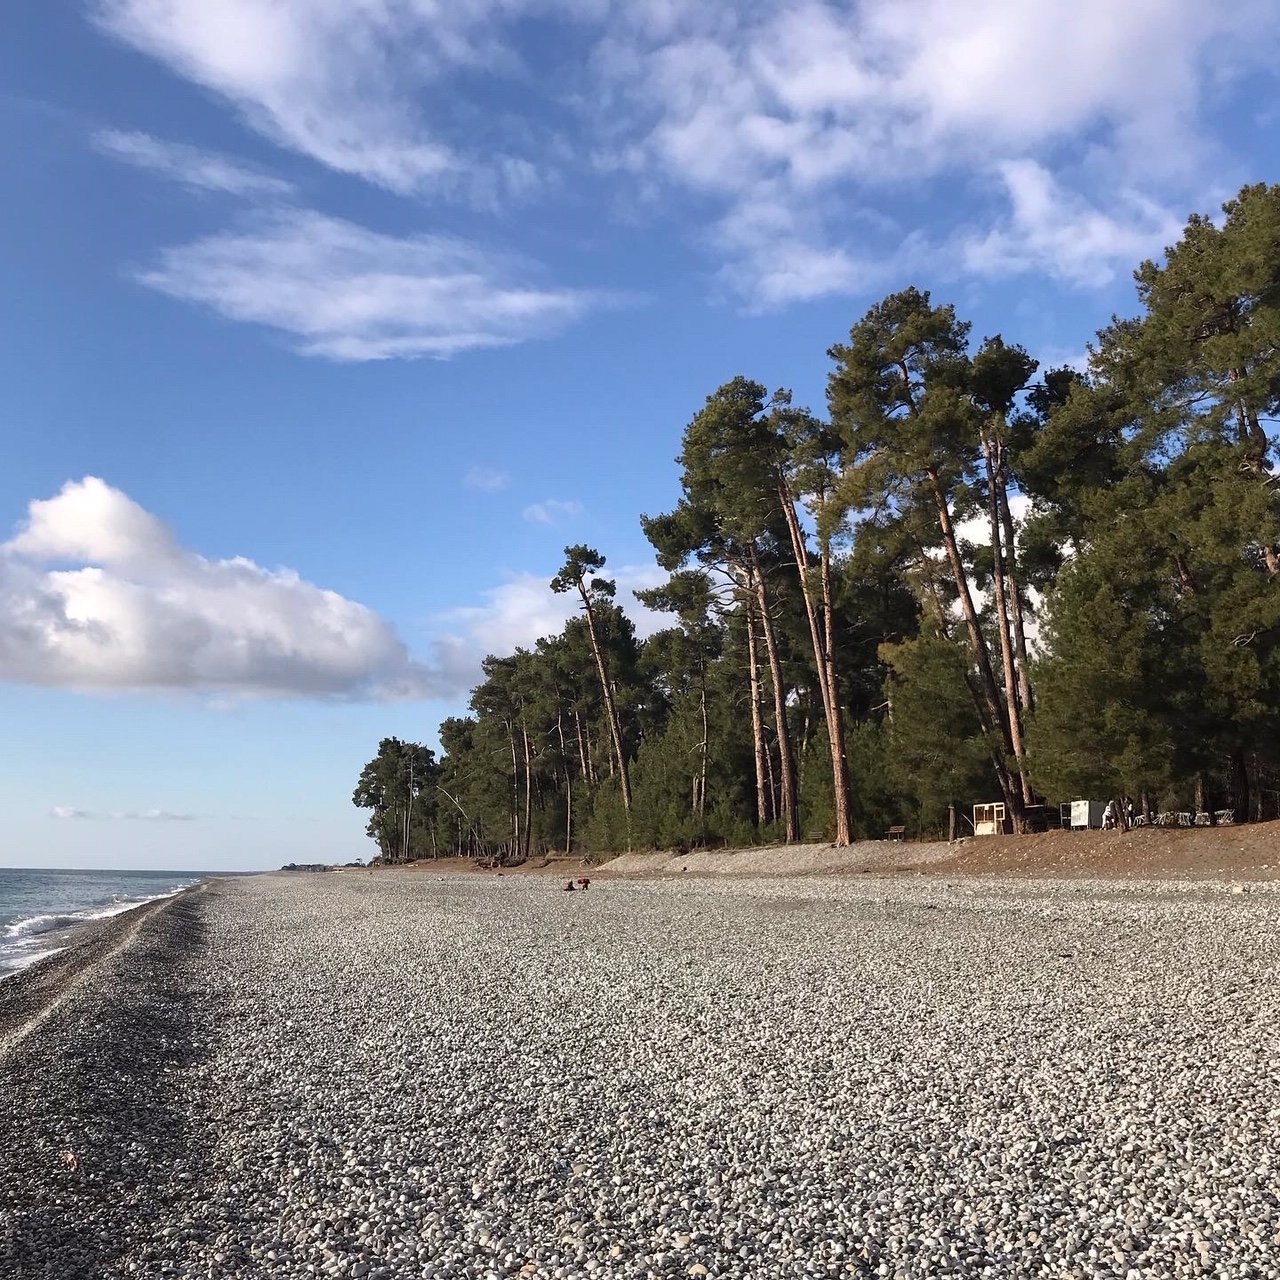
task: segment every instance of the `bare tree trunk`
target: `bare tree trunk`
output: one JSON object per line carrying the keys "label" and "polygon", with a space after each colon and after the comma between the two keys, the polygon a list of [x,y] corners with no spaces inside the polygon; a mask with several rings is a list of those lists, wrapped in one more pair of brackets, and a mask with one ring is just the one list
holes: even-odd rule
{"label": "bare tree trunk", "polygon": [[530,742],[527,727],[522,717],[521,727],[523,740],[525,788],[524,831],[523,858],[527,859],[532,851],[532,783]]}
{"label": "bare tree trunk", "polygon": [[[974,604],[967,574],[960,556],[953,523],[936,471],[929,469],[926,473],[931,483],[940,528],[969,636],[971,654],[978,668],[978,711],[985,732],[991,735],[999,734],[1005,758],[1014,754],[1008,725],[1003,716],[991,661]],[[993,763],[1006,804],[1013,819],[1015,831],[1021,832],[1024,826],[1023,799],[1003,757],[993,749]]]}
{"label": "bare tree trunk", "polygon": [[700,748],[700,765],[698,777],[698,796],[695,813],[700,823],[705,815],[706,785],[708,767],[709,735],[705,675],[705,667],[703,668],[700,694],[700,706],[702,737]]}
{"label": "bare tree trunk", "polygon": [[562,710],[557,710],[557,728],[564,771],[566,798],[566,838],[565,851],[566,855],[570,854],[572,845],[573,795],[571,771],[562,724]]}
{"label": "bare tree trunk", "polygon": [[764,763],[770,811],[775,819],[781,812],[779,791],[777,781],[777,772],[774,761],[774,750],[766,739],[765,748]]}
{"label": "bare tree trunk", "polygon": [[831,712],[828,725],[836,808],[836,844],[846,844],[852,840],[852,787],[849,774],[838,668],[835,657],[835,623],[829,546],[824,542],[820,555],[820,566],[824,620],[824,658],[827,668],[826,683]]}
{"label": "bare tree trunk", "polygon": [[629,816],[631,808],[631,793],[629,776],[622,741],[621,728],[611,683],[596,630],[594,614],[589,594],[584,583],[580,579],[578,586],[584,605],[590,641],[602,689],[625,811]]}
{"label": "bare tree trunk", "polygon": [[1007,488],[1003,477],[998,477],[1000,511],[1007,558],[1005,568],[1010,604],[1014,640],[1018,669],[1020,700],[1024,713],[1034,710],[1034,695],[1030,680],[1030,666],[1023,611],[1023,602],[1017,569],[1016,535],[1008,499]]}
{"label": "bare tree trunk", "polygon": [[782,815],[784,820],[785,842],[792,843],[799,839],[798,816],[795,791],[795,769],[786,711],[786,692],[767,592],[754,545],[751,549],[753,574],[773,689],[774,712],[778,749]]}
{"label": "bare tree trunk", "polygon": [[850,841],[849,818],[849,782],[840,724],[841,711],[831,686],[835,665],[829,650],[832,623],[829,602],[829,559],[825,546],[822,555],[823,585],[823,603],[826,613],[826,635],[820,626],[809,576],[809,558],[807,542],[795,511],[792,497],[785,477],[779,477],[779,502],[787,524],[809,629],[827,730],[831,762],[836,826],[834,844],[846,847]]}
{"label": "bare tree trunk", "polygon": [[1025,751],[1009,608],[1006,592],[1003,537],[997,481],[997,460],[992,453],[999,446],[984,438],[983,445],[988,485],[988,514],[992,553],[994,602],[996,610],[997,630],[1001,653],[1006,714],[1009,736],[1016,763],[1023,804],[1032,804],[1033,796],[1025,761]]}
{"label": "bare tree trunk", "polygon": [[519,786],[519,771],[513,723],[508,722],[510,748],[513,767],[512,790],[512,848],[516,849],[520,847],[521,834],[520,825]]}
{"label": "bare tree trunk", "polygon": [[748,602],[745,612],[748,658],[749,688],[757,801],[757,824],[762,828],[768,824],[771,818],[769,798],[766,781],[766,757],[761,710],[761,690],[760,671],[755,628],[754,607]]}
{"label": "bare tree trunk", "polygon": [[584,743],[583,728],[580,712],[576,701],[573,706],[573,711],[575,723],[577,745],[581,771],[581,775],[586,782],[595,782],[588,765],[588,760]]}

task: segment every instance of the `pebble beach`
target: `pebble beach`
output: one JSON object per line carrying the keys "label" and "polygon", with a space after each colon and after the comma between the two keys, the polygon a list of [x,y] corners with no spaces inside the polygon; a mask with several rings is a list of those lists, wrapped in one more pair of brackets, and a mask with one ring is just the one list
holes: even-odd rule
{"label": "pebble beach", "polygon": [[131,1276],[411,1278],[889,1277],[1280,1277],[1280,885],[875,877],[593,880],[591,890],[567,895],[554,878],[419,873],[280,875],[217,881],[107,922],[60,955],[0,984],[0,1276],[73,1280]]}

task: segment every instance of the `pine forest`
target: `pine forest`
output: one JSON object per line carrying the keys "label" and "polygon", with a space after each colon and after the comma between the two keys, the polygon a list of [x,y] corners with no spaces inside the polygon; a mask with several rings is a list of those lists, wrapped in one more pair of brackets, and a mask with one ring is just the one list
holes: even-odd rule
{"label": "pine forest", "polygon": [[1089,346],[1088,370],[1040,368],[1011,333],[978,337],[953,307],[913,287],[883,298],[830,349],[825,415],[743,375],[710,392],[679,437],[680,494],[667,507],[638,517],[667,580],[638,597],[670,623],[641,641],[599,549],[570,545],[551,586],[575,605],[565,629],[527,649],[487,657],[467,715],[441,724],[438,750],[388,737],[362,773],[354,797],[386,862],[461,855],[512,863],[539,853],[873,839],[900,825],[913,837],[968,834],[965,816],[975,802],[1001,801],[1015,832],[1055,821],[1060,800],[1113,797],[1136,812],[1233,810],[1236,821],[1280,817],[1280,499],[1272,426],[1280,401],[1280,187],[1246,187],[1217,217],[1193,216],[1164,260],[1137,268],[1138,315],[1112,321]]}

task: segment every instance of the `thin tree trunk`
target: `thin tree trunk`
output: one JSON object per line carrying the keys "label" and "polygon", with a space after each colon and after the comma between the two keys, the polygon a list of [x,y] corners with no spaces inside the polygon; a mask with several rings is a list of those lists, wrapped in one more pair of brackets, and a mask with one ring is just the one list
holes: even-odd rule
{"label": "thin tree trunk", "polygon": [[1018,670],[1020,702],[1025,713],[1034,710],[1034,694],[1030,681],[1030,666],[1023,611],[1023,602],[1017,568],[1016,538],[1005,480],[998,474],[999,503],[1007,558],[1005,568]]}
{"label": "thin tree trunk", "polygon": [[512,849],[519,849],[521,837],[520,822],[519,791],[519,770],[514,730],[514,725],[508,721],[509,740],[513,767],[512,790]]}
{"label": "thin tree trunk", "polygon": [[766,757],[761,710],[760,672],[755,627],[754,608],[749,601],[745,609],[747,638],[750,701],[757,800],[757,823],[760,828],[767,826],[770,820],[769,792],[766,788]]}
{"label": "thin tree trunk", "polygon": [[836,809],[836,844],[849,843],[852,838],[852,786],[849,773],[838,667],[835,657],[835,623],[829,546],[824,541],[820,554],[820,568],[824,617],[824,659],[827,666],[826,686],[831,708],[831,716],[828,725]]}
{"label": "thin tree trunk", "polygon": [[761,616],[762,628],[772,681],[776,731],[777,735],[782,812],[786,843],[794,843],[799,836],[795,786],[795,769],[786,711],[786,693],[773,623],[769,608],[768,594],[760,568],[758,556],[753,545],[751,549],[753,574]]}
{"label": "thin tree trunk", "polygon": [[581,772],[584,781],[591,782],[595,780],[591,776],[588,766],[588,761],[584,744],[582,722],[578,706],[575,701],[573,708],[576,730],[576,736]]}
{"label": "thin tree trunk", "polygon": [[983,444],[988,486],[988,512],[992,554],[994,599],[1001,656],[1006,713],[1010,740],[1016,763],[1023,803],[1031,804],[1033,799],[1030,780],[1027,772],[1012,634],[1005,579],[1003,540],[997,485],[997,461],[992,452],[999,446],[984,438]]}
{"label": "thin tree trunk", "polygon": [[700,694],[700,707],[702,734],[698,792],[698,798],[695,813],[701,824],[705,814],[706,785],[708,766],[709,737],[705,674],[705,667],[703,667]]}
{"label": "thin tree trunk", "polygon": [[1016,786],[1004,758],[1014,754],[1008,725],[1002,714],[993,668],[974,604],[967,575],[960,556],[953,523],[936,471],[929,469],[926,473],[931,483],[940,528],[967,628],[972,656],[978,668],[978,711],[988,734],[999,734],[1005,757],[995,750],[991,754],[1002,792],[1017,831],[1021,831],[1024,825],[1023,804],[1020,788]]}
{"label": "thin tree trunk", "polygon": [[584,605],[590,641],[601,685],[618,772],[625,813],[629,815],[631,808],[631,790],[626,760],[624,754],[620,722],[617,712],[611,683],[596,631],[594,613],[585,583],[579,580],[578,586]]}
{"label": "thin tree trunk", "polygon": [[532,782],[530,742],[526,724],[522,716],[521,728],[523,741],[525,784],[524,836],[523,857],[527,860],[532,851]]}
{"label": "thin tree trunk", "polygon": [[[806,538],[799,522],[785,477],[779,477],[779,502],[787,524],[809,629],[826,725],[831,759],[836,828],[834,842],[838,846],[847,846],[850,842],[849,819],[849,782],[839,723],[841,712],[831,686],[834,667],[820,624],[809,577],[809,557]],[[830,641],[831,621],[828,598],[827,552],[823,550],[823,589],[827,628],[826,641]]]}
{"label": "thin tree trunk", "polygon": [[566,835],[565,852],[567,856],[571,852],[572,842],[572,819],[573,797],[571,771],[569,758],[567,753],[562,723],[562,711],[558,710],[556,722],[564,771],[566,798]]}

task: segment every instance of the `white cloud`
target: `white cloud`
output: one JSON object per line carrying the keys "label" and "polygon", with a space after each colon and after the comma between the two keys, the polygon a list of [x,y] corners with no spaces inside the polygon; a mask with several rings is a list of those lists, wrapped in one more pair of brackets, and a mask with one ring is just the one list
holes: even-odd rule
{"label": "white cloud", "polygon": [[171,296],[209,306],[227,318],[269,326],[293,337],[301,354],[351,361],[430,356],[444,358],[467,350],[508,345],[554,333],[605,299],[602,295],[530,283],[531,267],[462,240],[441,236],[393,237],[314,212],[290,209],[260,219],[244,231],[222,233],[163,252],[157,265],[139,275],[144,283]]}
{"label": "white cloud", "polygon": [[51,808],[49,816],[56,819],[67,819],[90,820],[105,818],[111,820],[135,820],[161,822],[178,821],[182,822],[195,820],[195,814],[173,812],[157,808],[153,808],[141,811],[114,811],[107,814],[98,814],[69,806],[56,805]]}
{"label": "white cloud", "polygon": [[1093,188],[1110,193],[1118,173],[1154,189],[1178,183],[1179,203],[1204,195],[1195,157],[1206,149],[1200,129],[1201,100],[1238,71],[1268,67],[1276,49],[1277,0],[1248,0],[1238,5],[1203,5],[1197,0],[1136,0],[1117,8],[1111,0],[796,0],[782,3],[692,0],[666,4],[667,20],[653,33],[642,23],[601,43],[594,63],[609,121],[608,164],[718,200],[723,208],[710,237],[730,264],[724,274],[753,306],[868,288],[866,237],[847,222],[887,193],[906,192],[914,202],[941,177],[979,173],[1004,162],[1010,174],[1011,225],[974,264],[1025,262],[1083,284],[1108,279],[1119,254],[1147,244],[1162,221],[1157,206],[1130,195],[1058,224],[1037,220],[1021,164],[1061,167],[1064,147],[1075,146],[1074,165],[1090,161]]}
{"label": "white cloud", "polygon": [[469,468],[464,477],[464,485],[471,489],[487,493],[496,493],[508,487],[511,478],[509,473],[486,466],[476,465]]}
{"label": "white cloud", "polygon": [[[500,210],[585,155],[614,180],[629,184],[625,201],[697,212],[696,238],[725,267],[717,279],[755,307],[883,287],[886,233],[870,234],[866,217],[876,206],[917,210],[933,202],[940,184],[1004,171],[1009,209],[1000,226],[971,233],[973,270],[1044,270],[1083,285],[1108,280],[1125,245],[1145,244],[1169,203],[1181,209],[1206,203],[1205,161],[1221,151],[1208,123],[1211,101],[1247,72],[1271,73],[1280,43],[1280,0],[1126,0],[794,0],[220,0],[95,0],[98,20],[107,31],[231,104],[251,128],[334,169],[406,194],[464,196]],[[521,61],[532,19],[569,51],[562,63]],[[1057,221],[1037,221],[1030,178],[1038,169],[1057,185]],[[955,238],[935,227],[927,235],[944,267]],[[494,107],[509,92],[520,96],[519,122]],[[395,343],[382,339],[370,349],[392,355]]]}
{"label": "white cloud", "polygon": [[96,0],[97,21],[112,35],[167,64],[172,70],[229,101],[249,125],[277,143],[300,152],[337,171],[355,175],[398,192],[472,184],[484,169],[483,186],[517,191],[531,180],[528,169],[511,156],[467,157],[438,134],[420,103],[424,92],[452,73],[494,70],[510,60],[495,34],[497,19],[533,6],[505,0],[217,0]]}
{"label": "white cloud", "polygon": [[178,813],[155,808],[140,811],[120,811],[114,812],[109,815],[112,819],[163,822],[183,822],[195,820],[195,815],[188,813]]}
{"label": "white cloud", "polygon": [[268,570],[243,557],[213,561],[181,547],[162,521],[98,478],[67,483],[55,498],[30,504],[26,525],[0,549],[0,679],[84,691],[192,691],[215,695],[386,699],[430,696],[439,689],[439,675],[412,660],[390,624],[362,605],[307,582],[289,569]]}
{"label": "white cloud", "polygon": [[96,147],[105,154],[195,189],[221,192],[237,196],[264,199],[288,197],[295,191],[291,183],[259,171],[221,154],[178,143],[164,141],[144,132],[105,130],[96,134],[93,140]]}
{"label": "white cloud", "polygon": [[960,245],[964,266],[977,275],[1005,275],[1034,271],[1077,285],[1103,285],[1114,279],[1118,271],[1132,270],[1139,261],[1177,240],[1181,230],[1179,218],[1150,201],[1133,194],[1119,198],[1117,213],[1106,213],[1063,189],[1047,170],[1032,160],[1004,162],[998,170],[1011,200],[1011,214],[1005,222],[980,236],[971,236]]}
{"label": "white cloud", "polygon": [[[573,596],[553,593],[548,586],[554,570],[538,575],[526,572],[513,575],[506,582],[482,592],[483,604],[448,610],[436,619],[435,660],[448,681],[460,692],[471,689],[481,678],[480,661],[488,653],[509,654],[517,647],[532,647],[538,639],[561,632],[567,619],[577,612]],[[608,565],[601,573],[617,582],[617,600],[642,638],[672,624],[671,616],[647,610],[634,599],[633,591],[658,585],[668,577],[654,565],[624,565],[614,569]]]}
{"label": "white cloud", "polygon": [[573,500],[546,499],[546,500],[526,506],[522,514],[525,521],[545,525],[553,525],[564,519],[583,514],[583,508],[580,502]]}

